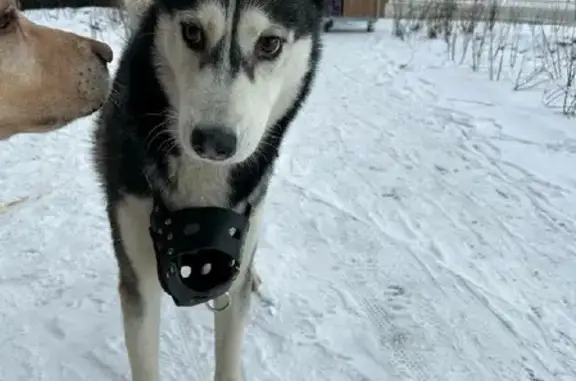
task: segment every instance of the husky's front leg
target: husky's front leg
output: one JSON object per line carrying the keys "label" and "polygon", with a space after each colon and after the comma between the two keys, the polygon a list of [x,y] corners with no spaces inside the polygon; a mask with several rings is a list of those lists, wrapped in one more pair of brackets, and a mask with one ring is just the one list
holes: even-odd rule
{"label": "husky's front leg", "polygon": [[125,343],[128,354],[132,376],[132,381],[159,381],[159,333],[161,294],[161,288],[156,273],[156,264],[151,240],[148,234],[148,218],[150,207],[147,202],[133,198],[128,198],[116,208],[116,213],[109,214],[113,235],[113,240],[120,273],[119,291],[121,302],[124,329]]}
{"label": "husky's front leg", "polygon": [[[250,275],[250,271],[247,271],[238,278],[239,284],[230,294],[230,306],[222,311],[215,312],[215,374],[214,381],[242,381],[242,350],[244,338],[244,333],[250,308],[250,303],[252,283]],[[226,304],[225,296],[215,300],[215,309],[223,308]]]}
{"label": "husky's front leg", "polygon": [[242,381],[242,352],[245,328],[247,324],[250,310],[251,296],[252,290],[258,286],[259,281],[253,267],[253,262],[257,246],[262,216],[262,203],[254,209],[250,222],[250,228],[243,249],[243,263],[239,276],[230,291],[230,299],[224,296],[216,299],[214,305],[216,310],[223,309],[229,301],[229,306],[223,310],[215,313],[214,319],[215,325],[215,381]]}
{"label": "husky's front leg", "polygon": [[160,291],[157,287],[153,288],[140,284],[136,295],[132,285],[128,286],[121,281],[119,288],[122,308],[125,342],[125,344],[128,354],[132,376],[132,381],[159,381],[159,375],[158,352],[159,338],[160,300]]}

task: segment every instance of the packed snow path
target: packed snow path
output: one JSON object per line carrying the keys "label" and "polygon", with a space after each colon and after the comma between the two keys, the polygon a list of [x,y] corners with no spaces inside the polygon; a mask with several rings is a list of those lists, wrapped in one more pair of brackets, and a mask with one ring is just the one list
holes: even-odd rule
{"label": "packed snow path", "polygon": [[[489,82],[484,76],[445,64],[441,48],[425,41],[413,47],[391,38],[389,30],[380,24],[377,33],[329,34],[319,76],[311,98],[293,126],[279,163],[267,206],[267,221],[256,261],[270,303],[255,301],[245,349],[246,381],[572,381],[576,380],[576,154],[575,123],[541,107],[539,94],[512,93],[507,84]],[[4,204],[26,198],[0,211],[0,381],[63,381],[128,380],[129,370],[123,343],[116,285],[116,270],[100,190],[96,184],[90,156],[91,120],[81,120],[63,131],[43,136],[23,136],[0,144],[0,199]],[[161,364],[164,381],[209,381],[213,362],[212,316],[204,307],[178,311],[166,298],[161,340]],[[68,29],[88,34],[83,13],[58,23]],[[120,53],[120,40],[109,32],[106,37]]]}

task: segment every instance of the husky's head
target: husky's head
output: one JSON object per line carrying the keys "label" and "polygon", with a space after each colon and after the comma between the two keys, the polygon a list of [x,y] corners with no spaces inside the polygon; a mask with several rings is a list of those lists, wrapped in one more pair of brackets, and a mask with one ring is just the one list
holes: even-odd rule
{"label": "husky's head", "polygon": [[174,115],[173,135],[182,151],[193,158],[220,164],[241,163],[267,144],[266,139],[274,136],[277,123],[289,113],[293,113],[307,93],[318,50],[318,38],[322,15],[322,0],[157,0],[155,5],[156,23],[154,34],[154,55],[157,77],[167,96]]}

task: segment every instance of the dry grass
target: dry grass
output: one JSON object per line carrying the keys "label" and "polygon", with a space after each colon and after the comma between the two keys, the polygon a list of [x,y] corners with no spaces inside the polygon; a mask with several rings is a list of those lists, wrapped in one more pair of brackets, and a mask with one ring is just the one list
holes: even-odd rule
{"label": "dry grass", "polygon": [[546,106],[559,110],[565,115],[571,117],[576,116],[576,9],[573,4],[561,3],[528,7],[526,2],[513,4],[509,2],[491,2],[472,0],[466,3],[458,3],[454,0],[445,0],[425,2],[416,2],[393,0],[390,4],[394,25],[393,32],[396,37],[406,39],[414,35],[425,33],[428,38],[441,39],[445,42],[448,59],[459,64],[470,65],[472,70],[486,73],[490,80],[498,81],[505,77],[513,82],[512,88],[515,92],[530,89],[540,89],[543,93],[543,101]]}

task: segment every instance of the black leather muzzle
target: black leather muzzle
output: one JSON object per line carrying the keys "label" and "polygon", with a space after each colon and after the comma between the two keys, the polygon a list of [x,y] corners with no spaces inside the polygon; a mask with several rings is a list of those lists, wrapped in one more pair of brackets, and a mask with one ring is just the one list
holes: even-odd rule
{"label": "black leather muzzle", "polygon": [[158,197],[154,197],[153,211],[150,216],[150,232],[156,256],[159,281],[165,292],[171,296],[177,306],[193,306],[207,302],[225,294],[238,276],[242,259],[241,254],[244,238],[249,227],[249,207],[244,215],[228,209],[216,207],[206,207],[188,208],[170,212]]}

